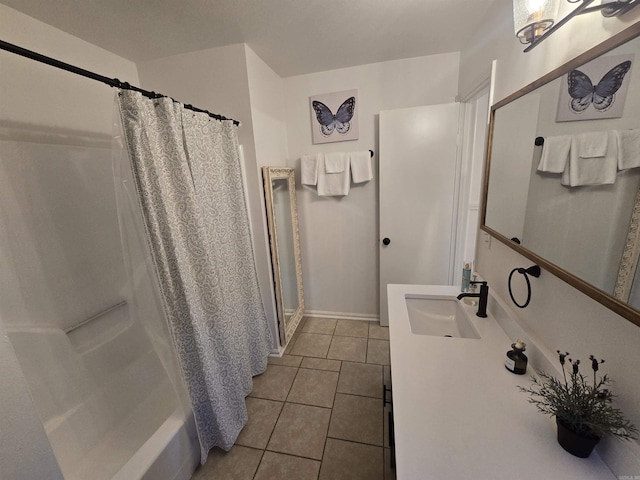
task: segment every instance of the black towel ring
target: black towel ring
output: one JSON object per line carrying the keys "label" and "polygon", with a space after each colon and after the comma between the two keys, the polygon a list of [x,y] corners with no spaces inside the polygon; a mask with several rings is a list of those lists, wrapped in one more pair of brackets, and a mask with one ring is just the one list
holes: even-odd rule
{"label": "black towel ring", "polygon": [[[525,308],[529,305],[531,298],[531,286],[530,281],[528,275],[531,275],[537,278],[541,275],[541,268],[537,265],[535,265],[526,269],[521,267],[513,269],[510,273],[508,279],[508,289],[510,297],[513,302],[517,307],[521,308]],[[515,299],[513,295],[511,284],[513,275],[516,272],[523,274],[527,284],[527,298],[524,304],[519,304]]]}

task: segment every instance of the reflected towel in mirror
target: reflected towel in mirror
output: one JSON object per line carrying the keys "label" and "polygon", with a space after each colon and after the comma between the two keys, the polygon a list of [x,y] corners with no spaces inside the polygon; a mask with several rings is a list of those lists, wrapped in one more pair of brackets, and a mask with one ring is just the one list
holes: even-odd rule
{"label": "reflected towel in mirror", "polygon": [[640,129],[634,129],[632,130],[620,130],[615,132],[618,149],[618,169],[623,170],[638,167],[640,167]]}
{"label": "reflected towel in mirror", "polygon": [[575,135],[573,138],[572,148],[578,148],[577,153],[580,158],[588,158],[605,157],[608,150],[609,132],[605,131],[597,131],[595,132],[591,132]]}
{"label": "reflected towel in mirror", "polygon": [[[571,146],[568,166],[563,173],[561,183],[562,185],[574,187],[576,186],[614,184],[616,180],[618,159],[618,154],[617,143],[614,137],[614,131],[606,132],[591,132],[572,136]],[[583,150],[582,146],[589,142],[584,138],[591,135],[601,134],[607,137],[607,145],[606,154],[603,156],[585,158],[580,156],[583,151],[588,151],[588,149]]]}
{"label": "reflected towel in mirror", "polygon": [[571,145],[571,135],[562,135],[560,136],[551,136],[546,138],[544,142],[542,154],[537,170],[541,172],[554,173],[563,173],[566,167]]}

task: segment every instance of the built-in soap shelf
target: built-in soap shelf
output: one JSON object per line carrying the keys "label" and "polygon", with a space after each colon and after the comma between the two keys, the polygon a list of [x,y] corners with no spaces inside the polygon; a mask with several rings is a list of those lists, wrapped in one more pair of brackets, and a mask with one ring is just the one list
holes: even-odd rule
{"label": "built-in soap shelf", "polygon": [[82,322],[66,330],[65,332],[71,344],[78,354],[85,353],[111,341],[120,335],[132,325],[130,318],[128,305],[126,301],[122,301],[104,310]]}

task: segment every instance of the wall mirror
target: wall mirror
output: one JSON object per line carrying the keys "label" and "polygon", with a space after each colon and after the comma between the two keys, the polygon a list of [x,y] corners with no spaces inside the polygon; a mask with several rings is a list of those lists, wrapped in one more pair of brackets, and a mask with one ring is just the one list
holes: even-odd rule
{"label": "wall mirror", "polygon": [[295,183],[295,172],[294,168],[270,167],[263,167],[263,177],[272,263],[280,339],[280,344],[284,348],[292,337],[303,315],[304,302],[301,261]]}
{"label": "wall mirror", "polygon": [[[640,327],[640,273],[636,274],[640,245],[640,59],[640,23],[627,29],[493,106],[491,112],[484,185],[481,229]],[[624,109],[614,118],[604,118],[594,104],[601,108],[609,101]],[[638,151],[630,152],[628,147],[637,143],[629,138],[637,134]],[[615,68],[628,59],[632,62],[629,70],[623,73],[626,67]],[[618,163],[625,148],[627,162],[624,166]],[[616,83],[626,82],[625,86],[613,93]],[[571,81],[573,86],[572,94],[567,95]],[[570,109],[569,122],[563,118]]]}

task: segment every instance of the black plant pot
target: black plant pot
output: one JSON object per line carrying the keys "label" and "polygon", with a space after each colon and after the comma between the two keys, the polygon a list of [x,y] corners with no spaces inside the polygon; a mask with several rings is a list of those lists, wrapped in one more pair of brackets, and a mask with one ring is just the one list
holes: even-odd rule
{"label": "black plant pot", "polygon": [[568,452],[575,456],[582,458],[587,458],[591,453],[600,440],[600,438],[596,436],[583,436],[574,432],[565,426],[565,424],[556,417],[557,429],[557,439],[559,444]]}

